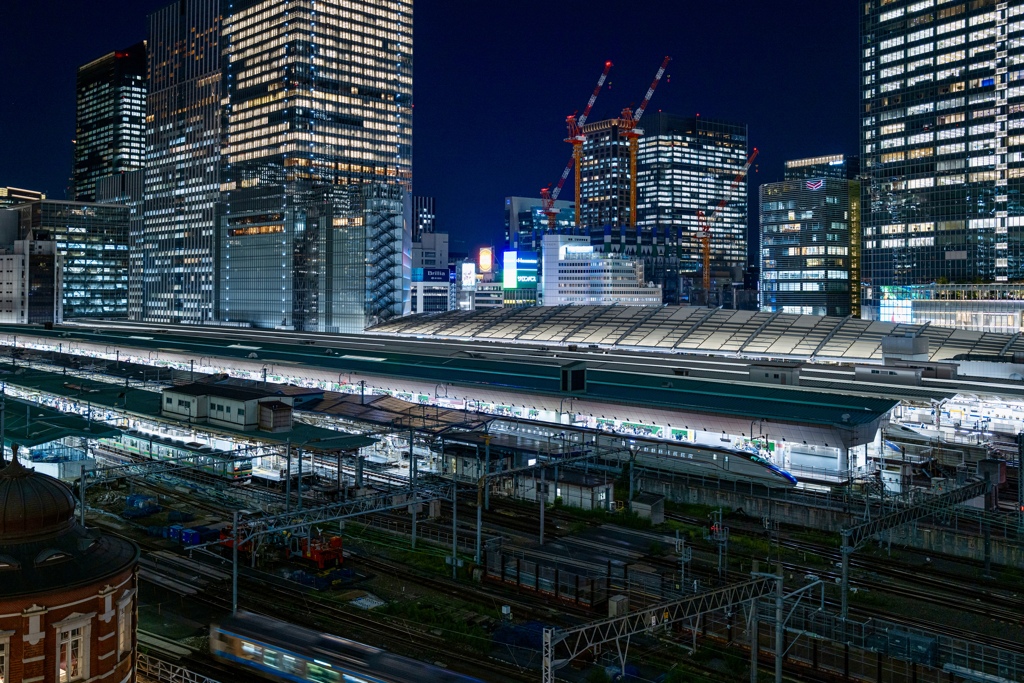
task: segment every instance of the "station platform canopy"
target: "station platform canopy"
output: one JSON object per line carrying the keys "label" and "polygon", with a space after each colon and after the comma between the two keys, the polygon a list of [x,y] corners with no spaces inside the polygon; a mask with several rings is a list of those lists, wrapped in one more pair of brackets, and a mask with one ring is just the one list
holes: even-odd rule
{"label": "station platform canopy", "polygon": [[9,446],[14,444],[29,448],[71,437],[79,437],[91,439],[108,438],[119,435],[121,431],[104,423],[73,414],[65,413],[31,402],[5,397],[4,402],[4,424],[3,437],[4,445]]}
{"label": "station platform canopy", "polygon": [[[106,409],[123,411],[139,418],[159,420],[161,416],[160,404],[161,394],[142,389],[31,368],[19,367],[17,371],[0,374],[0,380],[28,391],[37,391],[93,406],[97,412]],[[245,431],[207,424],[198,425],[204,430],[279,445],[291,444],[309,450],[336,451],[351,451],[373,444],[378,440],[373,437],[346,433],[294,421],[291,431],[284,432]],[[25,432],[12,431],[10,419],[18,417],[9,410],[7,441],[32,446],[68,436],[86,436],[92,438],[103,438],[116,435],[121,431],[93,419],[89,430],[85,418],[40,406],[29,402],[33,414],[43,413],[43,422],[55,425],[65,425],[68,433],[48,438],[31,425],[25,440],[18,440]],[[110,429],[109,433],[101,433],[101,428]],[[83,433],[73,433],[76,428]]]}
{"label": "station platform canopy", "polygon": [[453,428],[473,430],[483,426],[495,418],[474,412],[441,408],[436,406],[415,403],[388,396],[362,396],[330,392],[322,402],[309,408],[313,412],[341,417],[399,429],[412,429],[421,433],[442,434]]}
{"label": "station platform canopy", "polygon": [[592,345],[630,350],[651,351],[836,362],[882,361],[882,339],[891,336],[922,336],[928,340],[929,361],[944,361],[961,354],[1008,355],[1024,352],[1024,335],[968,331],[922,324],[918,325],[870,321],[852,317],[831,317],[690,307],[590,306],[510,308],[419,314],[398,318],[375,326],[368,331],[376,334],[504,342]]}

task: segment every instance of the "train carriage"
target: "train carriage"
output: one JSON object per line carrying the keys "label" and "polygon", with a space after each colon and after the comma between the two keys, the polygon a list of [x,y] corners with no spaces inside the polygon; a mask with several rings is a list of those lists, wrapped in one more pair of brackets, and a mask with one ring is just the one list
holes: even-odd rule
{"label": "train carriage", "polygon": [[441,683],[484,683],[478,679],[451,672],[428,664],[389,653],[383,650],[328,634],[321,633],[261,615],[240,612],[211,625],[210,646],[212,655],[268,680],[298,683],[419,683],[426,681]]}
{"label": "train carriage", "polygon": [[199,443],[173,439],[169,437],[134,431],[127,431],[116,437],[97,440],[99,447],[112,454],[138,460],[185,460],[198,466],[200,471],[218,478],[240,483],[248,483],[252,474],[252,465],[250,460],[238,459],[229,451],[217,451],[210,447]]}

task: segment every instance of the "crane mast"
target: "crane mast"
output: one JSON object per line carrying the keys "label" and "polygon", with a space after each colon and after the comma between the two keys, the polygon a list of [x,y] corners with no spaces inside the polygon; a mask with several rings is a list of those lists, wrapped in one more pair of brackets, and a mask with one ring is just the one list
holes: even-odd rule
{"label": "crane mast", "polygon": [[637,180],[636,172],[638,149],[638,139],[644,133],[637,126],[672,58],[667,55],[661,64],[638,109],[634,112],[629,108],[624,109],[621,114],[622,126],[626,130],[621,133],[627,140],[629,152],[630,178],[630,227],[636,226]]}
{"label": "crane mast", "polygon": [[542,204],[542,211],[547,216],[549,230],[554,231],[558,213],[554,208],[554,203],[557,199],[568,176],[575,164],[577,170],[575,183],[576,197],[576,226],[579,227],[580,160],[583,141],[581,130],[587,119],[613,65],[611,61],[606,61],[604,68],[582,114],[577,119],[574,113],[566,118],[566,122],[569,137],[565,140],[573,145],[573,153],[553,191],[550,185],[541,190]]}

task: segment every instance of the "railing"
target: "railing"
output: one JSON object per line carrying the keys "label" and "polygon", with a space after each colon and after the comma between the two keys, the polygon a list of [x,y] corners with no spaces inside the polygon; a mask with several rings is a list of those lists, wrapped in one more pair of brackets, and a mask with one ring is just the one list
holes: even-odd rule
{"label": "railing", "polygon": [[151,680],[163,683],[220,683],[215,680],[192,671],[179,665],[169,663],[147,654],[137,653],[137,673]]}

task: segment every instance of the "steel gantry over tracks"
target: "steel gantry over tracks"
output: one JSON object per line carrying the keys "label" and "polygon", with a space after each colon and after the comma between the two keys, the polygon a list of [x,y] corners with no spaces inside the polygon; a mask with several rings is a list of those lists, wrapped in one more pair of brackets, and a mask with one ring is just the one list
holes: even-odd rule
{"label": "steel gantry over tracks", "polygon": [[841,617],[846,618],[848,614],[849,568],[849,556],[875,535],[916,521],[976,498],[985,494],[989,488],[989,481],[977,480],[945,493],[929,497],[916,504],[893,511],[861,524],[842,529],[842,582]]}
{"label": "steel gantry over tracks", "polygon": [[611,618],[567,629],[545,629],[543,639],[543,683],[554,683],[554,671],[590,649],[614,642],[620,649],[620,656],[624,655],[619,644],[623,640],[628,641],[630,637],[647,632],[658,626],[664,627],[708,613],[749,602],[775,594],[778,590],[778,578],[773,576],[760,575],[753,579],[721,588],[700,593],[618,617]]}

